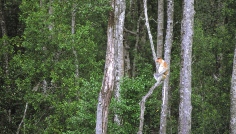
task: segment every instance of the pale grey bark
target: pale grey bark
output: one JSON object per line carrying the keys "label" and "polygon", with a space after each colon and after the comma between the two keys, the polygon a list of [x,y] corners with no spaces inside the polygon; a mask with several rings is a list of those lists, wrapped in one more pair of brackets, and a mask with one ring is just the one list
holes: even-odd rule
{"label": "pale grey bark", "polygon": [[[53,0],[50,0],[49,3],[49,11],[48,9],[49,16],[52,15],[53,11],[53,7],[52,6]],[[54,28],[53,27],[52,22],[48,27],[50,31]]]}
{"label": "pale grey bark", "polygon": [[[42,87],[44,95],[45,93],[46,95],[48,87],[48,83],[45,78],[43,81]],[[48,14],[50,17],[53,13],[53,9],[52,4],[53,4],[53,0],[49,0],[49,5]],[[53,29],[53,23],[50,23],[48,26],[49,31],[52,31]],[[47,47],[45,46],[43,46],[43,50],[47,50]],[[43,6],[41,4],[43,4],[42,1],[40,1],[40,6]],[[52,36],[49,36],[50,39]]]}
{"label": "pale grey bark", "polygon": [[[167,0],[167,25],[165,41],[165,45],[164,58],[167,63],[169,66],[170,69],[171,51],[173,39],[173,24],[174,6],[174,1],[172,0]],[[159,133],[162,134],[166,134],[167,121],[168,109],[169,91],[170,87],[169,86],[169,81],[170,71],[169,71],[168,75],[167,75],[163,85],[162,92],[162,107],[160,121],[160,129]]]}
{"label": "pale grey bark", "polygon": [[74,36],[73,35],[75,34],[75,30],[76,18],[76,5],[77,4],[73,3],[72,11],[71,16],[72,14],[71,18],[72,16],[71,21],[71,33],[73,37],[72,41],[73,45],[72,49],[75,59],[75,64],[74,62],[75,66],[75,79],[77,80],[79,77],[79,70],[78,59],[77,52],[74,47]]}
{"label": "pale grey bark", "polygon": [[[112,95],[113,87],[114,89],[115,71],[115,55],[114,28],[114,20],[113,11],[110,11],[110,15],[108,23],[107,36],[107,41],[106,60],[104,72],[104,75],[101,89],[99,94],[97,108],[96,127],[96,134],[105,134],[107,133],[108,113],[108,109]],[[112,1],[112,6],[114,9],[114,1]]]}
{"label": "pale grey bark", "polygon": [[22,125],[24,122],[26,115],[26,113],[28,109],[28,102],[26,102],[24,113],[21,121],[19,125],[18,126],[16,134],[19,134],[20,132],[20,128],[21,130]]}
{"label": "pale grey bark", "polygon": [[146,101],[151,95],[156,87],[157,87],[164,81],[161,81],[162,76],[161,78],[160,76],[157,80],[157,82],[151,87],[146,95],[142,97],[142,99],[139,104],[140,106],[140,116],[139,121],[140,119],[139,129],[137,133],[138,134],[142,134],[143,132],[144,119],[144,115],[145,109],[146,108],[145,105]]}
{"label": "pale grey bark", "polygon": [[158,63],[156,61],[157,57],[155,51],[153,40],[151,32],[148,18],[147,9],[147,0],[143,0],[144,6],[144,11],[145,19],[145,23],[147,30],[148,34],[151,47],[153,58],[154,61],[156,66],[156,71],[158,68]]}
{"label": "pale grey bark", "polygon": [[[163,72],[157,75],[155,72],[154,77],[156,79],[156,83],[151,87],[149,91],[146,95],[142,97],[142,99],[140,103],[140,118],[139,118],[140,120],[139,129],[137,133],[138,134],[142,134],[143,132],[144,119],[145,105],[146,101],[151,95],[156,87],[160,85],[163,81],[162,82],[162,77],[159,77],[165,72]],[[147,0],[143,0],[144,7],[145,23],[148,33],[150,43],[153,57],[153,59],[155,63],[156,70],[158,70],[158,66],[159,66],[157,62],[156,61],[157,57],[156,55],[153,41],[149,23],[147,11]]]}
{"label": "pale grey bark", "polygon": [[[115,11],[114,15],[115,23],[114,21],[115,26],[114,31],[115,29],[115,36],[114,34],[115,40],[115,44],[117,48],[117,55],[115,59],[116,59],[116,70],[115,87],[114,91],[115,100],[119,102],[121,98],[120,93],[120,88],[122,79],[124,76],[124,52],[123,37],[124,27],[125,13],[126,5],[125,0],[115,0]],[[121,124],[121,119],[120,115],[119,115],[115,113],[114,117],[114,121],[119,125]]]}
{"label": "pale grey bark", "polygon": [[4,8],[3,10],[4,5],[2,4],[4,4],[2,0],[0,3],[0,21],[2,33],[3,37],[5,35],[7,35],[7,32],[5,20]]}
{"label": "pale grey bark", "polygon": [[231,117],[230,118],[230,133],[232,134],[236,134],[236,46],[235,48],[234,55],[233,68],[232,75],[231,84],[230,97],[231,101],[230,110]]}
{"label": "pale grey bark", "polygon": [[180,81],[180,95],[179,114],[179,128],[178,133],[181,134],[190,134],[191,132],[191,116],[192,112],[191,97],[191,73],[192,53],[193,31],[194,17],[194,0],[184,0],[183,6],[183,16],[181,28],[181,34],[182,38],[181,45],[181,60]]}
{"label": "pale grey bark", "polygon": [[[114,88],[116,89],[115,96],[117,101],[121,100],[120,99],[120,92],[119,94],[121,80],[124,74],[124,70],[123,39],[123,30],[125,14],[125,0],[111,0],[111,5],[113,9],[113,10],[110,11],[110,14],[108,22],[107,39],[107,47],[106,60],[104,74],[103,82],[101,90],[99,94],[98,100],[97,111],[96,130],[96,134],[106,134],[107,132],[108,114],[108,109],[112,95],[112,92]],[[115,114],[115,122],[121,125],[121,121],[120,116]]]}
{"label": "pale grey bark", "polygon": [[157,54],[156,52],[157,57],[162,57],[163,49],[163,35],[164,19],[164,1],[162,0],[158,0],[158,14],[156,15],[158,15],[157,19],[158,17],[157,22]]}

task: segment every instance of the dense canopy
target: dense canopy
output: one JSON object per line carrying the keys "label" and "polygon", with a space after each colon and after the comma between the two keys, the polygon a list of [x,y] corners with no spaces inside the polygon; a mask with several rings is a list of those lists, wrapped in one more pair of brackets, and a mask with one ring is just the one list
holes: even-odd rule
{"label": "dense canopy", "polygon": [[[0,35],[0,97],[0,133],[36,133],[90,134],[95,133],[96,123],[96,115],[99,93],[103,84],[104,71],[107,54],[107,32],[109,19],[112,8],[110,2],[114,0],[32,0],[1,0],[0,11],[1,30]],[[191,133],[196,134],[202,133],[211,134],[217,133],[221,134],[230,132],[230,92],[235,43],[236,19],[236,1],[230,0],[194,0],[194,27],[191,68],[192,91],[191,96],[192,105],[191,124]],[[125,16],[123,36],[123,52],[124,71],[119,80],[120,98],[118,102],[116,97],[111,97],[111,102],[109,108],[108,124],[107,133],[118,133],[125,134],[138,132],[140,111],[139,102],[155,82],[153,74],[156,70],[145,22],[143,0],[126,0]],[[166,133],[178,133],[180,92],[181,47],[181,24],[183,17],[183,5],[182,0],[174,0],[173,41],[171,51],[169,85],[169,100]],[[162,101],[162,85],[155,90],[146,103],[146,109],[144,119],[143,133],[151,134],[159,132]],[[147,11],[154,44],[159,43],[157,26],[158,22],[158,0],[147,0]],[[168,16],[167,1],[164,1],[163,32],[163,42],[165,42]],[[113,120],[116,115],[120,115],[120,125]]]}

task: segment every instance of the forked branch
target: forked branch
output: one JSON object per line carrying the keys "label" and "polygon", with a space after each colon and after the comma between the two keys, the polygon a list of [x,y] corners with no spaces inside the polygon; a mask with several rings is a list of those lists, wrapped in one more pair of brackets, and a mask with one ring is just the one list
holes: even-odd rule
{"label": "forked branch", "polygon": [[140,119],[139,132],[138,130],[137,134],[142,134],[144,121],[145,104],[147,99],[151,96],[155,88],[159,86],[163,81],[162,82],[162,77],[158,77],[156,83],[151,87],[146,95],[142,97],[142,99],[139,104],[140,106],[140,111],[141,109],[140,114]]}

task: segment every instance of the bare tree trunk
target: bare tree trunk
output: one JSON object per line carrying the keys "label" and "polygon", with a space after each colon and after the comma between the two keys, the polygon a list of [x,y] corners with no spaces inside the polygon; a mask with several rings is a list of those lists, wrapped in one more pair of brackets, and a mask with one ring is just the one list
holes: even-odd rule
{"label": "bare tree trunk", "polygon": [[[49,15],[52,15],[53,11],[52,5],[53,1],[54,0],[49,0],[49,12],[48,10]],[[53,27],[52,22],[48,27],[50,31],[54,28]]]}
{"label": "bare tree trunk", "polygon": [[[164,58],[167,63],[169,66],[170,68],[171,52],[172,45],[173,39],[173,23],[174,5],[174,1],[172,0],[167,0],[167,27],[166,31],[165,46]],[[160,134],[166,134],[167,121],[168,109],[169,91],[169,82],[170,70],[164,82],[162,90],[162,108],[160,120]]]}
{"label": "bare tree trunk", "polygon": [[117,18],[116,19],[115,12],[116,4],[120,4],[115,2],[117,1],[115,0],[111,0],[111,5],[112,9],[110,12],[108,23],[107,34],[107,43],[106,60],[102,85],[101,90],[98,97],[97,111],[96,128],[96,134],[105,134],[107,133],[108,113],[108,109],[112,95],[113,90],[114,86],[115,77],[116,65],[116,61],[117,51],[116,32],[115,28],[116,22],[115,22]]}
{"label": "bare tree trunk", "polygon": [[[150,97],[156,87],[160,85],[162,83],[161,78],[163,77],[158,77],[156,80],[158,81],[151,87],[149,91],[146,95],[142,97],[142,99],[140,103],[140,120],[139,129],[137,133],[138,134],[142,134],[143,132],[144,117],[145,107],[146,100]],[[156,55],[154,46],[152,36],[150,29],[149,20],[148,22],[147,6],[147,0],[143,0],[144,7],[145,23],[146,27],[148,32],[149,38],[150,43],[153,57],[153,59],[155,63],[156,70],[158,70],[158,63],[156,61],[157,57]]]}
{"label": "bare tree trunk", "polygon": [[127,39],[125,39],[126,36],[127,38],[127,34],[124,33],[124,75],[125,76],[130,78],[131,76],[131,69],[130,54],[129,53],[130,47],[127,41]]}
{"label": "bare tree trunk", "polygon": [[136,75],[136,65],[137,59],[138,53],[137,55],[138,51],[138,49],[137,51],[139,43],[140,33],[139,34],[140,30],[140,23],[142,14],[141,16],[140,14],[140,16],[137,23],[136,34],[136,38],[134,50],[134,56],[132,70],[132,77],[135,77]]}
{"label": "bare tree trunk", "polygon": [[[2,33],[2,36],[7,36],[7,29],[5,17],[4,8],[4,2],[2,1],[0,1],[0,21]],[[9,59],[7,51],[6,50],[4,54],[5,68],[5,74],[7,78],[9,75]],[[5,40],[3,40],[3,47],[7,48],[7,41]]]}
{"label": "bare tree trunk", "polygon": [[157,54],[156,52],[157,56],[158,57],[162,57],[163,47],[163,33],[164,17],[164,1],[162,0],[158,0],[158,14],[156,15],[158,15],[157,19],[158,17],[157,24],[158,22],[157,27]]}
{"label": "bare tree trunk", "polygon": [[[3,57],[4,59],[4,65],[5,79],[9,79],[9,62],[8,47],[7,41],[3,38],[3,45],[1,49],[5,49],[3,56],[5,57]],[[2,37],[7,36],[7,29],[5,17],[4,6],[4,1],[1,0],[0,3],[0,21],[2,33]],[[11,113],[12,113],[11,109],[8,109],[8,122],[10,123],[12,119],[11,116],[12,116]],[[10,89],[10,85],[6,83],[6,90],[9,90]]]}
{"label": "bare tree trunk", "polygon": [[231,101],[230,114],[231,114],[230,125],[230,133],[232,134],[236,134],[236,48],[235,46],[234,56],[233,69],[231,83],[231,89],[230,93],[231,97],[230,96]]}
{"label": "bare tree trunk", "polygon": [[183,18],[181,28],[181,34],[182,38],[181,47],[181,60],[180,81],[180,95],[179,114],[179,128],[178,133],[181,134],[190,134],[191,132],[191,115],[192,111],[191,98],[191,73],[192,53],[192,46],[193,34],[194,14],[194,0],[184,0],[183,14]]}
{"label": "bare tree trunk", "polygon": [[[115,43],[117,47],[116,66],[116,73],[115,90],[114,97],[115,95],[115,100],[119,102],[121,98],[120,93],[120,91],[121,81],[124,76],[124,52],[123,39],[124,23],[125,17],[125,13],[126,5],[125,0],[115,0],[115,15],[114,13],[115,19],[115,23],[114,21],[115,26],[114,31],[115,29]],[[119,115],[115,113],[114,117],[114,121],[119,125],[121,125],[121,119],[120,115]]]}
{"label": "bare tree trunk", "polygon": [[76,82],[79,77],[79,70],[78,59],[77,52],[74,47],[74,41],[75,27],[76,21],[75,23],[76,19],[76,5],[77,4],[73,3],[73,6],[72,9],[73,7],[72,12],[71,16],[72,14],[71,23],[71,33],[73,37],[72,41],[73,43],[73,48],[72,46],[73,53],[75,57],[75,76]]}

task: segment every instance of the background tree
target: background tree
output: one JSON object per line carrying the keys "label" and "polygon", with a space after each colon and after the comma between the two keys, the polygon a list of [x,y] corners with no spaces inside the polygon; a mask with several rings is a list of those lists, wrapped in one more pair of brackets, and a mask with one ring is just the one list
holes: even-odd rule
{"label": "background tree", "polygon": [[[106,61],[104,73],[103,83],[98,99],[97,112],[96,129],[96,133],[99,134],[106,134],[107,130],[109,107],[113,89],[115,88],[115,98],[116,98],[118,102],[120,98],[120,83],[122,78],[124,74],[124,66],[123,45],[123,29],[124,25],[125,9],[125,1],[121,0],[111,0],[111,3],[112,9],[110,13],[108,24],[107,37],[107,48]],[[115,114],[115,121],[119,124],[121,122],[117,114]]]}
{"label": "background tree", "polygon": [[230,90],[231,98],[230,113],[231,114],[230,123],[230,132],[231,134],[236,133],[236,129],[235,125],[236,121],[236,101],[235,103],[236,99],[235,97],[236,95],[236,86],[235,88],[236,80],[236,48],[235,50],[234,56],[233,69],[232,75],[231,88],[231,92]]}
{"label": "background tree", "polygon": [[[172,0],[168,0],[167,3],[167,22],[166,35],[165,39],[164,54],[164,58],[168,65],[171,66],[170,62],[171,58],[171,51],[173,40],[173,25],[174,7],[174,1]],[[163,85],[162,92],[162,105],[160,121],[160,129],[159,133],[161,134],[165,134],[166,133],[167,125],[168,106],[169,100],[169,92],[170,88],[169,81],[170,73],[170,69],[168,70],[169,74],[166,78]]]}
{"label": "background tree", "polygon": [[164,24],[164,1],[162,0],[158,0],[158,8],[157,17],[158,15],[157,19],[158,17],[157,22],[157,53],[156,51],[157,57],[162,57],[163,49],[163,41],[164,37],[163,39],[164,34],[163,36]]}
{"label": "background tree", "polygon": [[[115,56],[116,63],[115,72],[116,73],[115,76],[116,76],[115,81],[114,95],[116,100],[119,102],[121,98],[120,92],[121,88],[122,80],[124,76],[125,70],[124,65],[125,59],[124,54],[125,54],[123,42],[124,39],[123,36],[125,16],[126,2],[125,0],[120,0],[114,3],[118,3],[115,5],[114,22],[115,28],[114,26],[115,34],[114,33],[115,40],[115,47],[117,47],[117,52]],[[121,115],[115,114],[114,120],[119,126],[121,123]],[[128,62],[126,62],[126,65],[130,63]],[[126,55],[127,59],[128,58],[127,56],[129,55]]]}
{"label": "background tree", "polygon": [[[109,0],[84,1],[76,0],[53,0],[51,5],[53,12],[49,16],[49,0],[3,0],[1,4],[5,17],[7,36],[0,32],[0,112],[0,128],[2,133],[16,133],[20,125],[19,133],[95,133],[97,97],[102,85],[101,81],[104,69],[107,43],[106,35],[109,12],[112,8]],[[230,133],[230,95],[232,70],[235,46],[236,12],[236,1],[228,0],[199,0],[194,2],[195,13],[194,18],[194,30],[192,52],[192,85],[191,99],[192,108],[191,133]],[[156,69],[153,59],[152,51],[145,23],[143,7],[143,1],[137,0],[126,0],[126,5],[124,44],[125,74],[120,85],[120,94],[121,98],[119,102],[112,97],[109,112],[107,133],[130,133],[137,132],[139,126],[140,108],[138,103],[144,94],[145,95],[155,82],[153,75]],[[180,96],[179,91],[181,58],[181,21],[183,17],[183,1],[175,1],[174,7],[173,36],[173,42],[171,54],[169,85],[169,110],[167,118],[166,133],[178,133],[179,106]],[[145,108],[143,133],[158,133],[161,124],[162,90],[158,87],[146,102]],[[150,30],[153,35],[157,35],[158,1],[149,1],[147,3],[147,11],[149,19]],[[116,113],[122,115],[122,128],[113,121]],[[164,14],[163,38],[167,36],[167,14]],[[157,36],[153,36],[153,44],[157,44]],[[167,0],[164,4],[164,11],[167,11]],[[49,24],[53,24],[53,29],[49,31]],[[27,111],[23,120],[27,102],[28,104]],[[8,57],[8,65],[5,60],[6,53]],[[8,68],[8,75],[6,75],[6,64]],[[44,93],[43,87],[47,87],[46,93]],[[47,86],[42,86],[45,79]],[[77,68],[79,72],[79,77],[77,77]],[[75,18],[75,24],[71,24]],[[75,31],[72,33],[73,26]],[[0,27],[2,32],[4,28]],[[72,15],[76,12],[76,16]]]}
{"label": "background tree", "polygon": [[190,134],[191,130],[191,115],[192,111],[191,98],[191,74],[192,54],[193,32],[194,31],[193,27],[194,21],[194,0],[186,0],[184,1],[183,12],[183,18],[181,28],[181,34],[182,38],[181,47],[181,62],[182,62],[180,74],[180,95],[179,114],[179,132],[180,134],[184,133],[186,134]]}

